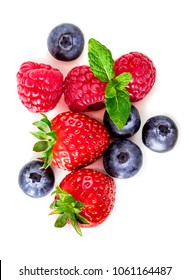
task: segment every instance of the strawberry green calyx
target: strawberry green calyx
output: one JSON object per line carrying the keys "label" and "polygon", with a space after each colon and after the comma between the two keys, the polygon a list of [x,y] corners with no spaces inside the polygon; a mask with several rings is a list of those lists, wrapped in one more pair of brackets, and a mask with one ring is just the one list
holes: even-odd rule
{"label": "strawberry green calyx", "polygon": [[56,195],[56,199],[51,203],[50,208],[53,211],[48,215],[58,214],[60,214],[59,215],[55,222],[54,226],[60,228],[64,227],[70,221],[72,225],[76,231],[82,237],[82,233],[79,224],[88,224],[90,223],[86,218],[81,215],[80,214],[80,213],[82,209],[86,205],[81,202],[74,199],[73,196],[64,190],[62,190],[58,185],[55,190],[51,193]]}
{"label": "strawberry green calyx", "polygon": [[132,77],[131,73],[125,72],[115,77],[114,68],[114,61],[111,54],[110,50],[103,45],[95,39],[91,38],[88,43],[88,55],[90,67],[95,77],[104,82],[108,82],[105,91],[105,103],[106,109],[112,121],[116,124],[119,129],[124,127],[129,117],[131,108],[131,103],[129,93],[126,89],[126,87],[129,83],[131,81]]}
{"label": "strawberry green calyx", "polygon": [[37,127],[40,130],[36,132],[31,132],[31,134],[35,136],[39,141],[35,143],[33,147],[33,151],[38,152],[42,152],[42,156],[44,157],[40,158],[40,159],[44,161],[44,163],[42,167],[42,169],[44,169],[51,165],[52,159],[52,150],[53,146],[56,142],[56,132],[54,131],[52,131],[51,122],[50,122],[45,114],[41,113],[41,115],[44,117],[39,121],[37,121],[32,124]]}

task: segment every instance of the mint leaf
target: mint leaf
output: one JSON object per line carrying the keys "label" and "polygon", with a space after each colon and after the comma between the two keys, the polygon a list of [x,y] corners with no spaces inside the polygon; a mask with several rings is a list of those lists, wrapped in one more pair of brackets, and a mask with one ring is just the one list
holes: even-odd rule
{"label": "mint leaf", "polygon": [[115,75],[114,70],[114,61],[112,57],[112,55],[109,49],[106,48],[106,47],[96,40],[92,38],[91,38],[88,43],[88,55],[90,67],[94,75],[99,79],[104,82],[108,82],[109,80],[113,79],[114,75]]}
{"label": "mint leaf", "polygon": [[106,87],[105,92],[105,101],[106,109],[111,119],[118,128],[118,129],[122,129],[125,126],[128,119],[130,115],[131,105],[129,94],[129,93],[126,89],[126,87],[132,78],[132,75],[128,72],[124,72],[117,76],[112,80],[110,80]]}
{"label": "mint leaf", "polygon": [[118,76],[115,77],[114,66],[114,61],[111,53],[109,49],[108,49],[98,41],[92,38],[88,41],[88,55],[90,67],[95,77],[104,82],[108,82],[105,91],[105,101],[106,109],[110,117],[119,129],[121,129],[125,126],[130,115],[131,105],[130,99],[129,97],[129,93],[126,89],[126,87],[129,83],[131,81],[132,77],[131,73],[127,72],[122,73]]}
{"label": "mint leaf", "polygon": [[110,80],[107,85],[105,90],[105,94],[106,98],[111,98],[115,97],[117,93],[116,90],[116,86],[114,81],[112,80]]}
{"label": "mint leaf", "polygon": [[117,75],[114,79],[114,82],[117,88],[119,89],[123,89],[128,85],[132,78],[132,76],[130,72],[125,72],[121,73],[118,77]]}
{"label": "mint leaf", "polygon": [[[128,91],[125,89],[116,89],[115,87],[116,95],[110,98],[108,97],[105,98],[106,109],[111,119],[115,124],[118,128],[118,129],[122,129],[126,124],[129,117],[130,116],[131,104]],[[105,94],[108,96],[108,93]],[[108,88],[107,86],[106,91]]]}

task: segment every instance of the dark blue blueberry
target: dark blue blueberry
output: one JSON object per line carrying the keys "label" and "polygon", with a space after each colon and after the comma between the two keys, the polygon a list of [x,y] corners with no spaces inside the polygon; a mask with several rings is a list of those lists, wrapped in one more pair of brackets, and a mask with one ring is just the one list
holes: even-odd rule
{"label": "dark blue blueberry", "polygon": [[79,57],[81,54],[83,50],[84,46],[84,36],[82,32],[76,25],[69,23],[64,23],[59,25],[52,29],[48,36],[47,43],[48,49],[51,55],[58,60],[65,61],[70,61],[75,59]]}
{"label": "dark blue blueberry", "polygon": [[118,128],[110,118],[107,112],[108,111],[105,111],[103,121],[105,126],[109,132],[112,137],[120,139],[124,138],[128,138],[132,136],[139,130],[141,123],[141,121],[139,113],[137,109],[137,108],[132,105],[131,108],[131,110],[129,118],[126,124],[122,129],[118,129]]}
{"label": "dark blue blueberry", "polygon": [[172,119],[166,116],[160,115],[149,118],[144,125],[142,131],[142,140],[146,147],[147,147],[151,150],[157,152],[165,152],[171,150],[174,146],[177,140],[178,136],[178,130],[176,125]]}
{"label": "dark blue blueberry", "polygon": [[121,140],[119,140],[113,141],[105,152],[103,156],[103,161],[104,167],[106,171],[109,175],[113,177],[122,179],[131,177],[135,175],[140,169],[142,165],[143,161],[143,156],[140,148],[134,143],[131,140],[125,139]]}
{"label": "dark blue blueberry", "polygon": [[19,172],[18,181],[20,187],[24,193],[31,197],[36,198],[42,197],[48,194],[52,189],[54,185],[55,179],[54,175],[53,170],[49,167],[45,169],[41,169],[43,162],[42,162],[38,160],[33,160],[24,165]]}

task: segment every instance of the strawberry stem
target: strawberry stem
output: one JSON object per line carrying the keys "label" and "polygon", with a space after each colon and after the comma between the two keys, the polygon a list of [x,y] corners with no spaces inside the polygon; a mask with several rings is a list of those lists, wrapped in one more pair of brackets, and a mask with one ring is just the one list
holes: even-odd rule
{"label": "strawberry stem", "polygon": [[33,151],[38,152],[42,152],[42,158],[38,158],[44,161],[44,163],[42,167],[40,168],[45,169],[51,165],[52,161],[52,150],[53,146],[56,142],[56,132],[54,131],[52,131],[51,122],[50,122],[45,114],[41,113],[41,115],[44,117],[39,121],[37,121],[32,124],[37,127],[39,130],[36,132],[31,132],[32,135],[36,137],[39,141],[35,143],[33,147]]}
{"label": "strawberry stem", "polygon": [[90,222],[84,217],[80,214],[81,210],[86,206],[81,202],[74,199],[73,196],[64,190],[62,190],[58,185],[55,190],[51,193],[56,195],[55,200],[51,203],[50,208],[53,211],[48,215],[58,214],[60,214],[59,215],[55,222],[54,226],[59,228],[63,227],[70,221],[73,227],[80,236],[82,236],[82,233],[79,224],[89,224]]}

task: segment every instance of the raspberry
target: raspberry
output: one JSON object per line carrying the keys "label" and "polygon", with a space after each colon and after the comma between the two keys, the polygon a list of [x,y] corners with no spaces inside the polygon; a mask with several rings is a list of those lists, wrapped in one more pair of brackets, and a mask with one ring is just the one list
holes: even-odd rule
{"label": "raspberry", "polygon": [[101,81],[95,77],[91,70],[89,66],[81,65],[83,66],[77,66],[72,69],[67,75],[64,81],[63,88],[64,98],[65,102],[71,111],[80,112],[92,110],[96,110],[100,109],[104,107],[104,99],[105,95],[104,93],[107,83]]}
{"label": "raspberry", "polygon": [[137,52],[132,52],[128,54],[126,54],[117,59],[114,64],[114,68],[116,76],[124,72],[130,72],[132,75],[132,79],[126,88],[129,91],[130,97],[131,102],[135,102],[140,100],[144,98],[149,92],[152,88],[154,84],[156,76],[156,70],[152,61],[145,55],[141,53]]}
{"label": "raspberry", "polygon": [[49,65],[40,63],[40,64],[33,62],[29,61],[23,63],[20,68],[17,74],[17,84],[18,94],[21,101],[26,108],[30,111],[35,113],[40,112],[47,112],[55,107],[59,101],[61,97],[63,90],[63,82],[64,78],[61,72],[57,69],[53,68]]}

